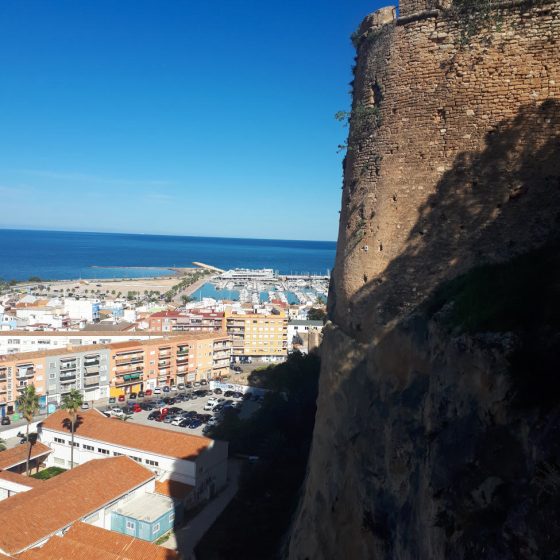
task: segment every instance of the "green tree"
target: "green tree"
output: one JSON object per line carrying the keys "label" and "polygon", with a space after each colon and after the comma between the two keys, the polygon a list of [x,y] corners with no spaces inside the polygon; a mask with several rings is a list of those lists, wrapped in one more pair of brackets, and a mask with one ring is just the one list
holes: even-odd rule
{"label": "green tree", "polygon": [[29,431],[30,425],[39,410],[39,397],[34,386],[35,385],[27,385],[24,389],[22,393],[17,400],[17,408],[27,422],[26,429],[26,436],[28,447],[28,453],[26,461],[26,473],[29,477],[29,465],[32,447],[35,438],[30,438]]}
{"label": "green tree", "polygon": [[5,441],[0,438],[0,451],[4,451],[6,449],[6,445]]}
{"label": "green tree", "polygon": [[308,312],[308,320],[317,320],[325,322],[326,318],[327,318],[327,314],[324,308],[320,308],[312,307]]}
{"label": "green tree", "polygon": [[72,469],[74,465],[73,457],[74,453],[74,437],[75,427],[78,417],[78,412],[83,402],[82,394],[77,389],[71,389],[69,393],[63,396],[61,408],[69,413],[69,422],[71,433],[71,464],[70,468]]}

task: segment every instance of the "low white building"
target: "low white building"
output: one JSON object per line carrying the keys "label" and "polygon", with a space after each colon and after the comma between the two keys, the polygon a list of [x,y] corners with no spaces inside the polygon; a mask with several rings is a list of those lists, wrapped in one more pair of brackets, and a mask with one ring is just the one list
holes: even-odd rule
{"label": "low white building", "polygon": [[90,300],[82,299],[78,300],[71,298],[66,298],[64,302],[64,310],[72,320],[83,320],[91,322],[99,320],[100,303],[98,299]]}
{"label": "low white building", "polygon": [[[153,472],[160,483],[170,479],[193,488],[188,500],[193,503],[209,498],[226,485],[227,477],[228,444],[224,442],[119,420],[107,417],[97,410],[93,409],[79,413],[74,436],[74,464],[82,464],[97,458],[126,455]],[[47,418],[38,428],[40,441],[53,451],[47,460],[47,466],[60,466],[66,468],[70,466],[71,439],[68,414],[64,410],[59,410]]]}
{"label": "low white building", "polygon": [[310,320],[290,320],[288,323],[287,338],[288,336],[288,352],[297,349],[308,352],[319,344],[324,325],[322,321]]}

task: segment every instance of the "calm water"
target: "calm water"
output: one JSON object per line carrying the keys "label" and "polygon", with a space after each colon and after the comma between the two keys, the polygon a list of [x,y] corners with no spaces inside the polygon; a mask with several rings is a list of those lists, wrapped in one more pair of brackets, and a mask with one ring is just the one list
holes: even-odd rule
{"label": "calm water", "polygon": [[0,278],[24,280],[32,276],[49,279],[101,278],[154,276],[168,274],[166,267],[189,267],[194,260],[226,269],[236,267],[255,268],[272,268],[284,274],[295,273],[326,273],[334,264],[336,242],[244,239],[171,236],[18,230],[0,229]]}

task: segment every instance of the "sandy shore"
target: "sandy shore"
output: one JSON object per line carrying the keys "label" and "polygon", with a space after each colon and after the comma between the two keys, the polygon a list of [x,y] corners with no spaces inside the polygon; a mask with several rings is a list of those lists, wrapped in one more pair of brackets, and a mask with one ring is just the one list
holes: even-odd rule
{"label": "sandy shore", "polygon": [[168,276],[133,278],[111,278],[68,280],[45,281],[38,283],[30,283],[20,284],[21,287],[41,285],[46,286],[48,290],[43,290],[44,294],[49,296],[62,295],[70,292],[81,295],[92,295],[110,298],[120,295],[126,297],[129,292],[157,292],[163,294],[181,281],[185,274],[199,270],[195,268],[169,268],[174,273]]}

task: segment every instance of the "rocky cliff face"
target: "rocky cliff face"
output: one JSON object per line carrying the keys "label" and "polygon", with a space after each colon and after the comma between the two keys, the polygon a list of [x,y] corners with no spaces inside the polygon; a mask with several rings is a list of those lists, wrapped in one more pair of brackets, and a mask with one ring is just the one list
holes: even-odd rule
{"label": "rocky cliff face", "polygon": [[[546,245],[551,248],[540,278],[559,266],[556,242],[560,220],[560,8],[559,2],[496,4],[490,12],[467,14],[414,0],[401,6],[399,19],[391,7],[366,17],[355,38],[358,50],[348,155],[345,160],[343,198],[336,265],[329,300],[331,322],[325,334],[316,426],[303,498],[291,536],[288,553],[291,559],[348,558],[450,559],[489,558],[560,558],[560,428],[559,389],[546,375],[556,368],[560,343],[558,324],[545,313],[548,298],[535,300],[535,313],[544,318],[534,324],[532,339],[518,312],[524,301],[539,291],[539,279],[524,284],[523,294],[508,293],[508,304],[494,308],[493,301],[501,299],[505,277],[515,278],[517,267],[500,269],[495,296],[485,299],[476,321],[456,311],[481,304],[468,290],[470,279],[467,275],[463,288],[449,291],[440,287],[484,263],[503,263]],[[529,359],[520,349],[534,344],[541,349]],[[543,383],[542,372],[548,382],[533,395],[532,386]],[[546,293],[555,301],[557,287]],[[484,280],[476,286],[484,293]]]}

